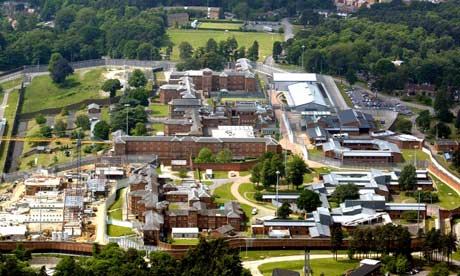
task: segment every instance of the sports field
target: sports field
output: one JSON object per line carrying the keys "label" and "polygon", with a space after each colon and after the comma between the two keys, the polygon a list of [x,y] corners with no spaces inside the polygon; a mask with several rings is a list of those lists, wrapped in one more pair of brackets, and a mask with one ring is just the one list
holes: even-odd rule
{"label": "sports field", "polygon": [[213,29],[232,30],[239,30],[243,25],[244,24],[238,23],[221,23],[207,22],[203,22],[198,25],[198,29]]}
{"label": "sports field", "polygon": [[283,34],[273,34],[249,32],[236,32],[228,31],[230,32],[205,30],[190,30],[168,29],[167,33],[174,44],[173,52],[171,58],[173,60],[179,60],[179,51],[178,46],[181,42],[186,41],[190,43],[195,48],[205,46],[206,42],[211,38],[215,39],[218,42],[233,36],[236,38],[239,47],[244,46],[248,49],[253,43],[253,42],[257,40],[259,44],[259,60],[263,60],[263,56],[271,55],[274,41],[283,41]]}

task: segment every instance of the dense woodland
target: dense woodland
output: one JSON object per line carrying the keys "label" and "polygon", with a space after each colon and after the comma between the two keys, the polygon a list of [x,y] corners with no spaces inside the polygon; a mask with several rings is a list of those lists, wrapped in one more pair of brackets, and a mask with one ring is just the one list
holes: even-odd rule
{"label": "dense woodland", "polygon": [[[302,56],[302,46],[304,46],[304,66],[307,71],[325,73],[344,76],[353,83],[358,77],[371,78],[374,83],[374,87],[380,90],[392,91],[403,88],[405,83],[429,83],[441,87],[447,88],[460,85],[460,16],[460,2],[456,0],[437,5],[424,2],[415,2],[409,6],[396,0],[392,3],[374,5],[371,9],[363,8],[352,18],[344,19],[335,17],[323,18],[313,13],[304,13],[304,21],[306,25],[306,30],[300,31],[293,40],[288,41],[283,47],[274,50],[274,54],[279,54],[281,48],[285,49],[287,62],[300,65]],[[390,62],[397,60],[403,61],[402,66],[396,66]]]}

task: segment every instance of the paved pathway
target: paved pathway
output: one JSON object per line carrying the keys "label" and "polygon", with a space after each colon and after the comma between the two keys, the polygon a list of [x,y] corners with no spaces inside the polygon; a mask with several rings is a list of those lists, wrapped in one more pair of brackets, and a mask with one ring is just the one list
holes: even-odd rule
{"label": "paved pathway", "polygon": [[[304,260],[304,255],[295,255],[291,256],[275,257],[267,258],[262,260],[252,261],[243,262],[243,267],[250,270],[252,276],[263,276],[263,274],[259,271],[258,267],[263,264],[277,262],[295,261]],[[316,259],[333,258],[333,255],[329,254],[325,254],[323,255],[320,254],[316,255],[310,255],[310,259],[312,260]],[[347,257],[347,255],[338,255],[338,258],[343,258]]]}
{"label": "paved pathway", "polygon": [[289,39],[294,37],[293,28],[292,24],[289,22],[288,18],[283,18],[281,22],[282,26],[283,25],[285,37],[285,41],[287,41]]}

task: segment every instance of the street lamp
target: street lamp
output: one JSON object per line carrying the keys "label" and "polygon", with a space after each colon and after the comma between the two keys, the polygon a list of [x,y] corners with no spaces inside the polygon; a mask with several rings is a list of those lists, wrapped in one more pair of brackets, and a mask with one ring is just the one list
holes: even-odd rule
{"label": "street lamp", "polygon": [[[420,205],[418,205],[417,208],[417,231],[421,230],[420,229],[419,221],[420,215],[419,216],[420,210]],[[420,196],[421,192],[419,192],[423,189],[420,187],[418,187],[417,190],[419,191],[418,196],[418,202],[416,203],[420,204]]]}
{"label": "street lamp", "polygon": [[277,218],[278,212],[277,214],[278,210],[278,206],[279,200],[278,194],[279,184],[279,177],[280,171],[276,171],[277,180],[276,183],[276,206],[277,204],[276,208],[276,212],[275,214]]}
{"label": "street lamp", "polygon": [[418,146],[414,146],[414,166],[416,170],[417,168],[417,159],[416,154],[417,152],[416,151],[418,148]]}
{"label": "street lamp", "polygon": [[304,53],[305,45],[302,45],[302,61],[301,62],[302,66],[302,70],[304,70]]}
{"label": "street lamp", "polygon": [[128,118],[128,112],[130,105],[131,104],[124,104],[124,107],[126,107],[126,135],[129,135]]}

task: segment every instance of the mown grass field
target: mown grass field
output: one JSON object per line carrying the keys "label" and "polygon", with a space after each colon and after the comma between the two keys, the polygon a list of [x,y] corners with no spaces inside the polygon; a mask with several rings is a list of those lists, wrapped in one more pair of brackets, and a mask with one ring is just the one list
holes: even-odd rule
{"label": "mown grass field", "polygon": [[69,76],[63,85],[58,85],[53,83],[49,75],[38,76],[33,79],[31,84],[27,87],[22,112],[24,113],[38,111],[49,108],[61,107],[88,99],[98,99],[103,98],[99,92],[104,81],[103,72],[106,70],[103,68],[99,68],[85,72],[76,71],[73,75]]}
{"label": "mown grass field", "polygon": [[[7,125],[5,129],[4,136],[11,136],[12,132],[13,120],[15,116],[19,98],[19,94],[17,90],[10,92],[7,103],[7,105],[4,112],[4,117],[7,121]],[[4,166],[5,164],[7,151],[9,142],[2,142],[0,145],[0,168],[3,172],[4,170]]]}
{"label": "mown grass field", "polygon": [[213,29],[232,30],[239,30],[243,25],[244,24],[238,23],[225,23],[207,22],[203,22],[198,25],[198,29]]}
{"label": "mown grass field", "polygon": [[268,56],[272,54],[273,41],[283,41],[283,34],[274,34],[247,32],[236,32],[228,31],[230,32],[205,30],[188,30],[168,29],[167,33],[174,44],[171,60],[179,60],[179,51],[178,47],[181,42],[185,41],[190,43],[195,48],[205,46],[206,42],[211,38],[215,39],[218,42],[222,40],[225,40],[230,37],[234,36],[238,42],[238,46],[245,46],[247,50],[257,39],[259,46],[259,60],[263,60],[263,56]]}
{"label": "mown grass field", "polygon": [[107,233],[109,236],[116,237],[122,236],[131,235],[135,234],[130,228],[113,225],[107,225]]}
{"label": "mown grass field", "polygon": [[152,116],[157,117],[167,117],[169,113],[169,107],[168,105],[158,104],[151,104],[150,107],[152,111]]}
{"label": "mown grass field", "polygon": [[17,86],[21,85],[22,80],[23,79],[19,77],[19,78],[14,79],[6,81],[2,83],[0,83],[0,87],[2,87],[4,91],[5,90],[10,89]]}
{"label": "mown grass field", "polygon": [[433,175],[430,175],[435,185],[436,183],[438,198],[439,198],[439,202],[435,204],[449,210],[454,209],[460,206],[460,197],[457,192],[456,192],[446,184],[439,179]]}
{"label": "mown grass field", "polygon": [[[310,261],[311,267],[315,275],[320,275],[322,272],[324,275],[331,276],[344,275],[347,270],[355,268],[359,266],[359,262],[355,260],[340,260],[336,261],[331,258],[329,259],[314,259]],[[259,266],[259,271],[265,276],[273,275],[272,274],[273,269],[277,268],[293,270],[299,272],[303,276],[303,271],[304,261],[303,260],[299,261],[279,262],[263,264]]]}
{"label": "mown grass field", "polygon": [[122,214],[123,198],[122,194],[124,193],[126,188],[125,188],[117,191],[116,198],[115,202],[112,204],[108,210],[108,216],[111,218],[119,220],[122,220]]}

